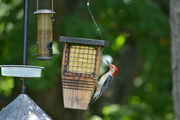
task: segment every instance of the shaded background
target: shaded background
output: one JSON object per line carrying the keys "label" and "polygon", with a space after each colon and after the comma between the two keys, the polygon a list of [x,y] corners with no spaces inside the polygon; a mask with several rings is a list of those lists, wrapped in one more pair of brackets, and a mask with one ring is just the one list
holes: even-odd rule
{"label": "shaded background", "polygon": [[[110,47],[104,48],[103,55],[113,58],[113,63],[119,68],[119,72],[110,88],[97,102],[92,105],[88,111],[64,109],[63,106],[61,80],[60,71],[63,45],[59,41],[59,35],[66,36],[69,31],[86,8],[87,0],[54,0],[54,11],[56,12],[54,24],[54,40],[53,47],[54,53],[58,53],[60,56],[55,56],[53,61],[37,61],[35,57],[31,55],[37,52],[36,43],[36,18],[33,14],[36,9],[36,0],[30,0],[29,15],[29,29],[28,52],[28,65],[34,65],[46,67],[44,68],[41,78],[28,79],[27,83],[28,85],[27,94],[54,120],[174,120],[171,92],[172,86],[172,82],[170,64],[170,39],[169,16],[169,0],[99,0],[91,0],[90,7],[105,40],[110,41]],[[23,18],[23,0],[0,0],[0,64],[7,65],[22,64]],[[0,109],[4,107],[19,95],[21,90],[21,80],[18,78],[4,77],[0,76]],[[97,39],[101,39],[91,18],[87,11],[81,20],[78,23],[72,31],[69,36],[74,37],[79,37]],[[51,9],[51,0],[44,0],[39,3],[39,8],[46,8]],[[101,75],[107,70],[106,64],[102,64]]]}

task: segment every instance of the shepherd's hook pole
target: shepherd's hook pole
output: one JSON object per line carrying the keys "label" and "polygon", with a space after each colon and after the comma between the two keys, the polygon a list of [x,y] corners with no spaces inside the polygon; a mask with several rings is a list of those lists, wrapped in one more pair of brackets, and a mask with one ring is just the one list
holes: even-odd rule
{"label": "shepherd's hook pole", "polygon": [[[28,39],[28,14],[29,4],[29,0],[24,0],[24,32],[23,36],[24,34],[23,39],[23,65],[27,65],[27,53],[28,47],[27,49]],[[25,94],[26,90],[26,82],[27,78],[22,78],[22,92],[20,93]]]}

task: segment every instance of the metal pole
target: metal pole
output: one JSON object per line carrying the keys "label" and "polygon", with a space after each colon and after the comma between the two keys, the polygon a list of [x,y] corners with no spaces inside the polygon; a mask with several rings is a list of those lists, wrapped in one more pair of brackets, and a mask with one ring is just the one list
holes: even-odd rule
{"label": "metal pole", "polygon": [[[29,0],[24,0],[24,32],[23,36],[24,34],[23,39],[23,65],[27,65],[27,51],[28,37],[28,14],[29,4]],[[23,95],[26,91],[26,79],[28,78],[23,78],[21,79],[22,81],[22,93]]]}

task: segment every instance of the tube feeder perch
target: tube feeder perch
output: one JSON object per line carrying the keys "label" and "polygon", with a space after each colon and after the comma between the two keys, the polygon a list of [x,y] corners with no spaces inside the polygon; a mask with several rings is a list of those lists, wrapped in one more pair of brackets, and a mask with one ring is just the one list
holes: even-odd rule
{"label": "tube feeder perch", "polygon": [[[40,60],[52,60],[51,56],[54,55],[53,52],[52,46],[53,40],[53,29],[52,31],[53,27],[52,28],[54,19],[53,14],[54,14],[56,13],[52,10],[46,9],[40,9],[39,11],[37,7],[37,11],[36,11],[32,14],[36,15],[37,19],[37,40],[38,38],[37,43],[37,59]],[[52,9],[53,7],[53,1],[52,3]],[[37,6],[38,8],[38,4],[37,2]]]}
{"label": "tube feeder perch", "polygon": [[63,56],[62,61],[62,68],[61,72],[62,80],[63,95],[64,105],[65,108],[77,109],[86,110],[88,109],[88,105],[91,99],[92,95],[93,94],[97,79],[99,76],[100,66],[101,62],[101,58],[103,47],[105,47],[109,46],[109,42],[102,40],[87,39],[81,38],[66,37],[60,36],[60,42],[63,42],[64,44]]}

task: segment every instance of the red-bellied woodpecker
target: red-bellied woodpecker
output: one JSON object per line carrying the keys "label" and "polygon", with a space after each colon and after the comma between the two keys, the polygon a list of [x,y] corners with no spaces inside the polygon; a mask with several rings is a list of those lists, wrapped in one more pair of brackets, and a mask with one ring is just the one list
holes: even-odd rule
{"label": "red-bellied woodpecker", "polygon": [[109,68],[110,68],[108,72],[103,75],[99,80],[96,86],[96,91],[94,95],[89,104],[90,105],[95,101],[108,89],[111,84],[113,80],[113,78],[116,74],[118,71],[117,67],[115,65],[111,64],[106,60],[107,64],[108,62]]}

